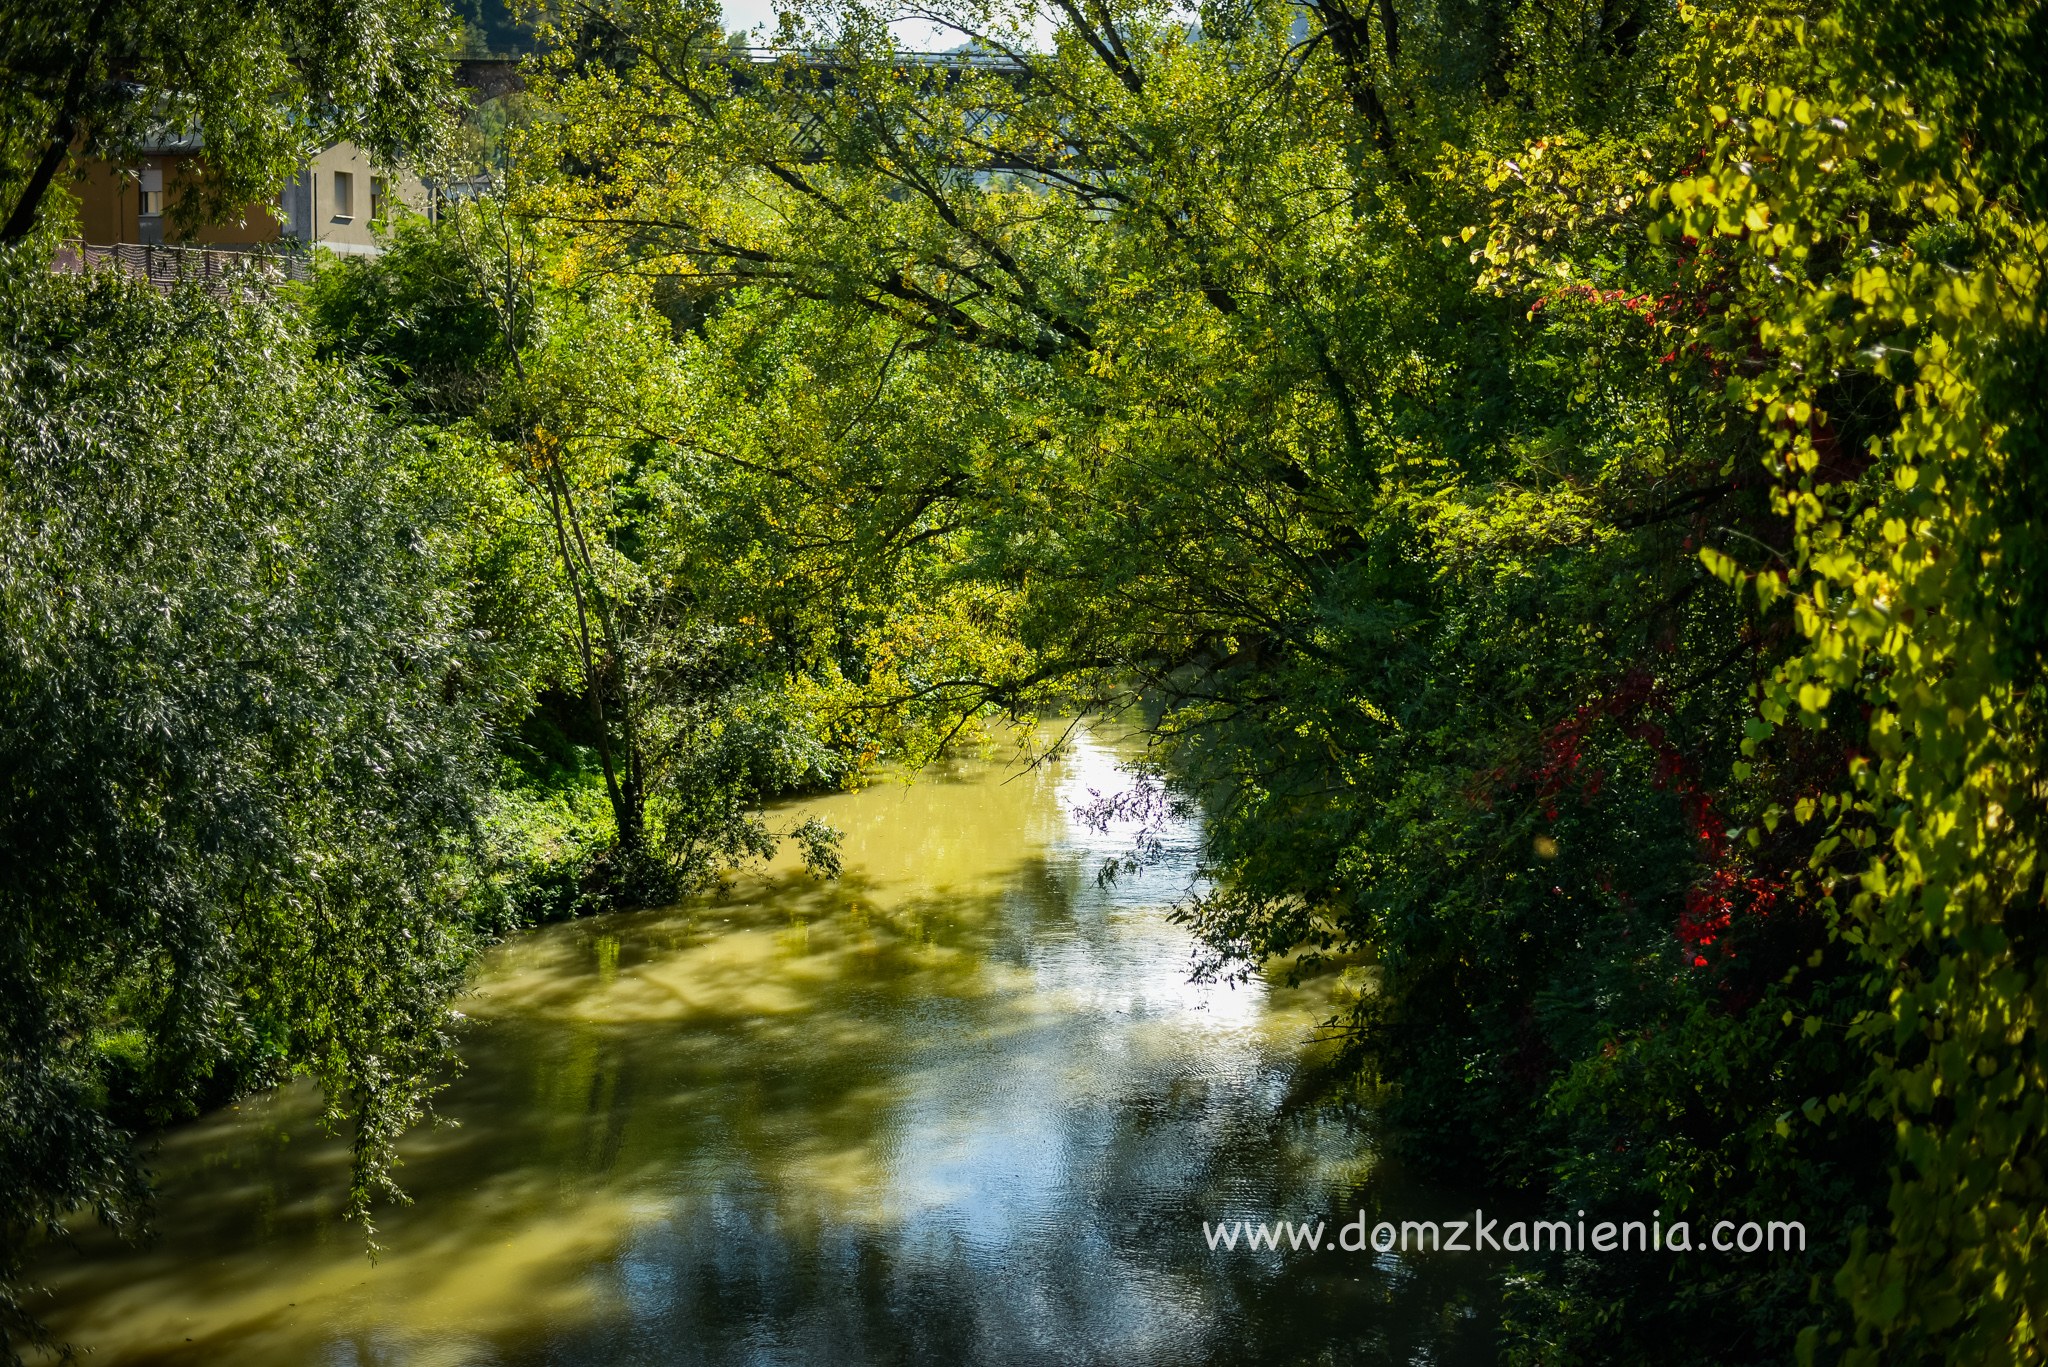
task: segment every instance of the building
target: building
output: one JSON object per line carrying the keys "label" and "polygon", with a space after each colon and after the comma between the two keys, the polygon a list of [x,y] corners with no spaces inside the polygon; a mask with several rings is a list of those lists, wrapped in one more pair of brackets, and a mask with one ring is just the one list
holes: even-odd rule
{"label": "building", "polygon": [[373,255],[381,250],[377,229],[400,204],[418,213],[429,213],[433,199],[425,183],[409,172],[379,169],[357,145],[344,141],[321,151],[304,166],[275,202],[248,204],[234,220],[198,225],[175,225],[166,216],[167,207],[185,178],[203,174],[204,154],[199,135],[170,137],[144,147],[135,164],[122,166],[91,160],[80,162],[70,190],[78,201],[81,238],[88,244],[190,245],[219,247],[318,246],[343,254]]}

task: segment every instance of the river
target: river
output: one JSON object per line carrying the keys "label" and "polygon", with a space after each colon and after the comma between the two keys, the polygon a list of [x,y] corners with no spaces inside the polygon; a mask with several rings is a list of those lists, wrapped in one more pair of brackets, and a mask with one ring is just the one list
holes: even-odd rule
{"label": "river", "polygon": [[49,1325],[101,1364],[478,1367],[482,1364],[1113,1364],[1489,1362],[1473,1278],[1455,1261],[1334,1252],[1210,1251],[1202,1222],[1303,1217],[1334,1223],[1354,1211],[1426,1201],[1375,1158],[1368,1116],[1307,1100],[1338,983],[1192,985],[1190,939],[1165,913],[1193,870],[1193,829],[1169,828],[1157,864],[1104,886],[1096,875],[1131,832],[1090,829],[1073,808],[1126,783],[1114,748],[1083,735],[1064,759],[1033,769],[980,760],[788,807],[778,824],[815,813],[844,831],[845,876],[827,885],[779,862],[714,899],[545,927],[492,950],[464,1011],[463,1070],[439,1101],[447,1122],[408,1137],[399,1176],[413,1203],[381,1212],[376,1262],[339,1214],[347,1148],[317,1128],[315,1096],[303,1084],[253,1098],[167,1133],[156,1150],[158,1238],[129,1249],[92,1230],[36,1269]]}

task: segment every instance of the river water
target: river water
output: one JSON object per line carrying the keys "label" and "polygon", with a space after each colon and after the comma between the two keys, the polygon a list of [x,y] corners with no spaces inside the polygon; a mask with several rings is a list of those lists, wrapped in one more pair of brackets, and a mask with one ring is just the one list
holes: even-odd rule
{"label": "river water", "polygon": [[409,1137],[399,1177],[414,1203],[382,1212],[375,1263],[338,1212],[347,1150],[315,1124],[315,1097],[301,1086],[251,1099],[165,1135],[157,1152],[159,1238],[134,1250],[91,1232],[37,1270],[50,1327],[102,1364],[479,1367],[483,1364],[1115,1364],[1488,1362],[1467,1269],[1370,1253],[1210,1251],[1202,1222],[1303,1217],[1330,1222],[1428,1202],[1377,1161],[1365,1117],[1308,1101],[1337,984],[1192,986],[1190,940],[1165,914],[1192,874],[1194,831],[1169,828],[1157,864],[1104,886],[1096,874],[1132,832],[1091,829],[1073,809],[1126,783],[1115,749],[1082,735],[1067,757],[1031,770],[983,760],[785,808],[778,823],[815,813],[844,831],[845,876],[826,885],[780,863],[716,899],[547,927],[494,950],[467,1001],[463,1072],[440,1100],[448,1124]]}

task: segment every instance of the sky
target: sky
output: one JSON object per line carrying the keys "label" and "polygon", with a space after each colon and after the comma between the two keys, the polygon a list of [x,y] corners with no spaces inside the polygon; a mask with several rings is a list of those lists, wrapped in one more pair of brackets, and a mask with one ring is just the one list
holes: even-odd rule
{"label": "sky", "polygon": [[[890,25],[900,49],[911,51],[944,51],[959,47],[966,37],[957,31],[920,20],[904,20]],[[778,0],[723,0],[722,7],[724,28],[729,32],[752,29],[759,25],[767,33],[773,33]],[[1036,47],[1049,47],[1053,34],[1052,6],[1041,7],[1041,16],[1035,29]]]}
{"label": "sky", "polygon": [[[728,32],[751,29],[759,26],[771,34],[775,25],[776,0],[725,0],[722,5],[724,26]],[[898,43],[910,50],[943,50],[957,46],[964,40],[960,34],[919,21],[905,21],[892,25]]]}

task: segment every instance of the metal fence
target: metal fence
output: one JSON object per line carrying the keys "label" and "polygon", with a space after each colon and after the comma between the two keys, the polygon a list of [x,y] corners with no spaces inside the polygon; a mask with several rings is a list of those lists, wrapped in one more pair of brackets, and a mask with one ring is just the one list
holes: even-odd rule
{"label": "metal fence", "polygon": [[312,269],[307,256],[263,247],[195,247],[129,244],[98,245],[73,239],[61,245],[51,265],[55,271],[76,274],[98,269],[114,269],[165,291],[191,280],[210,293],[223,294],[239,286],[276,284],[288,280],[310,280]]}

